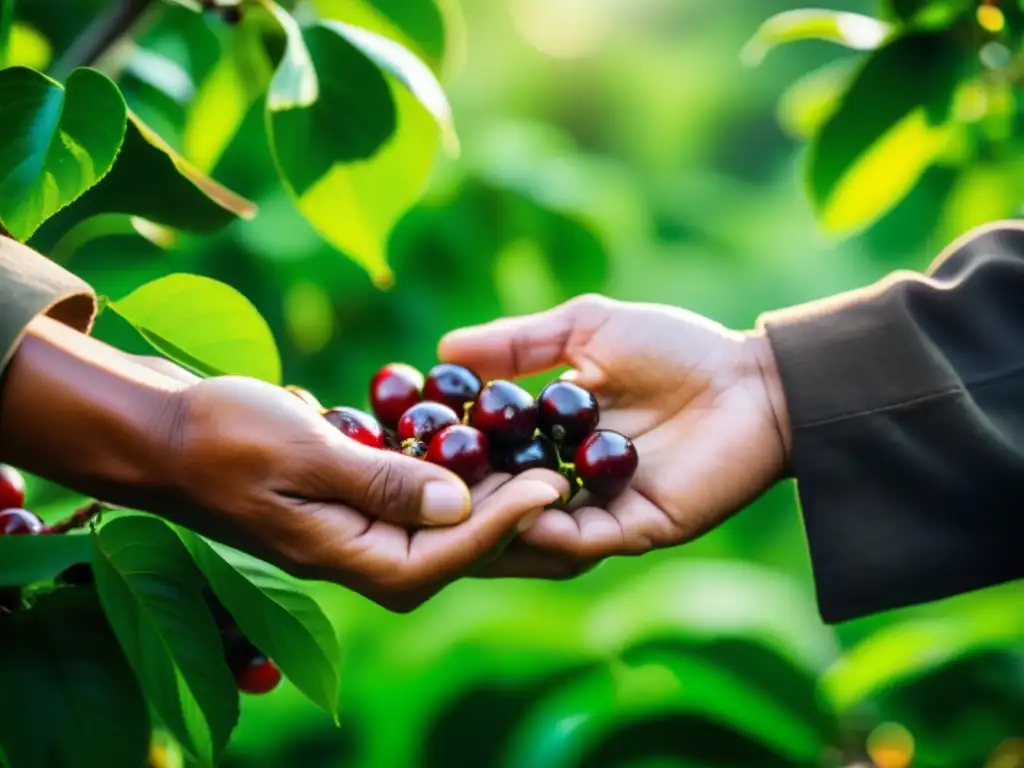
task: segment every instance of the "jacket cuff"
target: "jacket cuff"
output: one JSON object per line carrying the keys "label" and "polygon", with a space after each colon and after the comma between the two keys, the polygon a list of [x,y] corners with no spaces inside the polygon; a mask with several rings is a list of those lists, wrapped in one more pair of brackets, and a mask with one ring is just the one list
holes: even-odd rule
{"label": "jacket cuff", "polygon": [[28,326],[35,317],[45,314],[83,333],[90,332],[96,312],[96,296],[90,286],[79,278],[28,247],[13,240],[0,236],[0,372],[6,369]]}

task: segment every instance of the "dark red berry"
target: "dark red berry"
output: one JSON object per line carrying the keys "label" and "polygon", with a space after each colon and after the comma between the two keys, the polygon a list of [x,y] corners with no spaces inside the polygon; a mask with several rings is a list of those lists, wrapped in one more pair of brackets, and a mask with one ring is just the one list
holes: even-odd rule
{"label": "dark red berry", "polygon": [[445,404],[461,416],[466,405],[475,401],[482,389],[482,381],[474,372],[462,366],[448,363],[443,363],[433,367],[427,374],[423,391],[423,399]]}
{"label": "dark red berry", "polygon": [[410,440],[420,441],[429,444],[437,433],[446,427],[460,423],[460,419],[456,412],[446,405],[436,402],[421,402],[411,407],[401,418],[398,424],[397,433],[398,438],[403,445]]}
{"label": "dark red berry", "polygon": [[428,444],[422,441],[412,440],[407,442],[404,446],[400,447],[398,451],[409,457],[418,458],[422,458],[427,454],[428,448]]}
{"label": "dark red berry", "polygon": [[430,444],[426,456],[426,460],[446,468],[458,476],[468,485],[473,485],[481,481],[490,472],[489,459],[489,444],[486,435],[473,427],[457,424],[446,428],[436,435]]}
{"label": "dark red berry", "polygon": [[554,445],[545,435],[538,435],[526,443],[506,448],[496,447],[495,467],[503,472],[516,475],[530,469],[543,468],[557,471],[560,465],[558,456]]}
{"label": "dark red berry", "polygon": [[618,495],[628,486],[638,466],[639,461],[636,449],[632,442],[622,434],[609,430],[597,430],[587,437],[575,451],[575,470],[585,489],[602,498],[610,498]]}
{"label": "dark red berry", "polygon": [[577,446],[597,427],[599,416],[598,404],[593,394],[573,382],[559,380],[550,383],[542,390],[537,400],[538,406],[538,426],[545,434],[560,445]]}
{"label": "dark red berry", "polygon": [[470,423],[486,435],[492,441],[498,444],[511,445],[528,441],[533,437],[537,423],[537,406],[532,396],[525,390],[512,382],[505,380],[496,380],[487,384],[482,390],[470,412]]}
{"label": "dark red berry", "polygon": [[83,586],[91,585],[95,583],[95,576],[92,568],[89,563],[82,562],[71,565],[59,574],[58,580],[66,585]]}
{"label": "dark red berry", "polygon": [[328,422],[348,437],[368,447],[380,449],[385,448],[385,435],[380,423],[372,416],[358,409],[343,406],[332,408],[324,412],[323,416]]}
{"label": "dark red berry", "polygon": [[287,391],[295,396],[310,407],[318,412],[323,410],[322,405],[314,395],[304,388],[293,385],[288,385],[283,388]]}
{"label": "dark red berry", "polygon": [[282,673],[272,660],[262,657],[257,657],[235,678],[240,691],[245,693],[257,695],[269,693],[279,685],[282,679]]}
{"label": "dark red berry", "polygon": [[22,475],[14,468],[8,465],[0,464],[0,509],[20,508],[25,503],[25,484]]}
{"label": "dark red berry", "polygon": [[372,379],[370,387],[370,401],[374,413],[384,426],[392,429],[396,428],[399,420],[406,411],[421,400],[421,394],[424,383],[422,373],[407,364],[395,363],[383,367]]}
{"label": "dark red berry", "polygon": [[39,534],[44,528],[44,524],[40,518],[28,510],[16,508],[0,510],[0,535],[14,535]]}

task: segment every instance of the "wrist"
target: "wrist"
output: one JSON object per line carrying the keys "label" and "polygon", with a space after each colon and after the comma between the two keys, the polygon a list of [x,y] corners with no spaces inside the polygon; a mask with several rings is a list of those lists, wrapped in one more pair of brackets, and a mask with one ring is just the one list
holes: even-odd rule
{"label": "wrist", "polygon": [[762,330],[748,332],[745,336],[745,343],[754,366],[757,386],[761,391],[775,427],[783,458],[783,473],[788,476],[789,472],[792,437],[789,413],[776,357],[767,334]]}
{"label": "wrist", "polygon": [[169,463],[173,461],[174,432],[180,410],[181,394],[177,387],[157,373],[135,364],[115,349],[48,318],[37,318],[30,326],[7,370],[0,399],[0,455],[4,460],[84,494],[119,505],[148,510],[173,492]]}

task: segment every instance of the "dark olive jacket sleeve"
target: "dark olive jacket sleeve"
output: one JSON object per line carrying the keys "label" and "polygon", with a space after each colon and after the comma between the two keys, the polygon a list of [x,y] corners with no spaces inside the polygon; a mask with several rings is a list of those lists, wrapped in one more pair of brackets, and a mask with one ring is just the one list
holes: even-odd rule
{"label": "dark olive jacket sleeve", "polygon": [[975,230],[946,249],[926,275],[897,273],[871,288],[768,315],[761,319],[777,359],[792,427],[792,472],[796,478],[821,612],[826,621],[837,622],[888,609],[929,601],[1024,577],[1024,239],[1024,223],[1004,222]]}
{"label": "dark olive jacket sleeve", "polygon": [[38,315],[46,314],[81,331],[89,331],[95,312],[95,297],[90,287],[75,276],[26,246],[0,235],[0,373],[5,369],[29,323]]}

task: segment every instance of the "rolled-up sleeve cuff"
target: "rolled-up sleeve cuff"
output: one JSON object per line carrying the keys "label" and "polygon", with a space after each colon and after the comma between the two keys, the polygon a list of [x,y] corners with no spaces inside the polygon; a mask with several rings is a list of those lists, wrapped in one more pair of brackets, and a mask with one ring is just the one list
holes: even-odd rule
{"label": "rolled-up sleeve cuff", "polygon": [[96,311],[96,297],[89,285],[71,273],[24,245],[4,237],[0,236],[0,356],[0,372],[6,369],[29,323],[38,316],[47,315],[82,332],[90,332]]}

